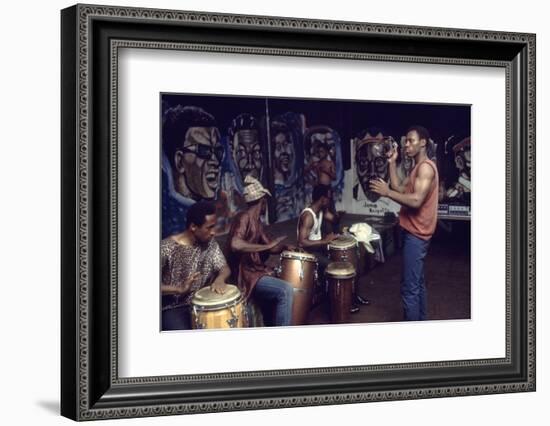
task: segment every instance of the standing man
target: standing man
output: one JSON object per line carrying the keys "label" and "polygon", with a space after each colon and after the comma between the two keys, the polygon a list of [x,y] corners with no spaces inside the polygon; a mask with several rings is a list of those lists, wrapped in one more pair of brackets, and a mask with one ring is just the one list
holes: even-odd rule
{"label": "standing man", "polygon": [[227,279],[230,275],[230,271],[222,252],[217,242],[213,239],[217,222],[215,204],[203,201],[192,204],[187,213],[187,227],[185,231],[171,236],[161,241],[161,284],[162,306],[162,330],[191,329],[190,312],[190,303],[194,293],[205,285],[210,285],[211,290],[220,293],[224,293]]}
{"label": "standing man", "polygon": [[403,229],[403,269],[401,285],[401,294],[404,310],[404,319],[408,321],[425,320],[427,316],[427,300],[424,273],[424,261],[431,238],[435,231],[437,221],[438,195],[439,180],[437,167],[433,161],[429,160],[427,153],[429,138],[429,132],[423,126],[413,126],[408,129],[405,144],[405,155],[414,158],[415,165],[409,176],[401,182],[397,176],[396,160],[398,155],[395,146],[388,154],[389,171],[391,187],[382,179],[370,182],[370,190],[389,198],[402,205],[399,217],[400,225]]}
{"label": "standing man", "polygon": [[[287,282],[272,276],[273,270],[264,261],[270,253],[279,253],[285,248],[280,244],[287,236],[278,237],[272,241],[266,234],[261,219],[267,211],[267,201],[266,196],[271,196],[270,192],[262,186],[260,182],[251,176],[246,176],[245,181],[244,197],[247,204],[247,209],[237,214],[233,219],[229,233],[227,250],[229,263],[233,272],[237,274],[238,285],[247,300],[252,297],[263,304],[275,306],[275,319],[265,325],[282,326],[287,326],[291,324],[293,299],[293,286]],[[265,320],[271,315],[264,315]]]}

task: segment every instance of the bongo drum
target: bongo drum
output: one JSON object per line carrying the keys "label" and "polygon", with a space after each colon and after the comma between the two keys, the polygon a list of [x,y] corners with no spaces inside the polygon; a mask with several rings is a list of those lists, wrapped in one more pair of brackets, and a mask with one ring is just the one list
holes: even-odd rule
{"label": "bongo drum", "polygon": [[330,303],[330,315],[332,323],[343,323],[347,322],[352,303],[353,285],[354,279],[356,275],[355,267],[349,262],[332,262],[327,267],[325,273],[327,284]]}
{"label": "bongo drum", "polygon": [[199,329],[239,328],[247,326],[246,311],[240,290],[234,285],[228,284],[224,293],[221,294],[211,291],[209,286],[201,288],[193,296],[191,302],[191,311],[192,329]]}
{"label": "bongo drum", "polygon": [[294,290],[292,317],[292,325],[304,325],[311,306],[314,284],[317,279],[317,260],[315,256],[309,253],[292,251],[283,251],[280,256],[279,278],[288,282],[293,286]]}

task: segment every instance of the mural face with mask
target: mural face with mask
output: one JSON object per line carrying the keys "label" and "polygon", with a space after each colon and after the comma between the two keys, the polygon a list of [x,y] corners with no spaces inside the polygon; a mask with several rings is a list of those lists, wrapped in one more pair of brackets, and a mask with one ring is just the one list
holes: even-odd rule
{"label": "mural face with mask", "polygon": [[360,133],[355,140],[355,159],[356,163],[357,177],[365,195],[369,201],[375,202],[381,197],[376,193],[370,191],[369,186],[371,180],[375,180],[380,178],[386,181],[388,180],[388,164],[386,155],[391,146],[389,139],[385,137],[381,131],[373,129],[369,129]]}
{"label": "mural face with mask", "polygon": [[216,196],[220,183],[221,164],[224,154],[224,149],[220,142],[220,134],[215,124],[214,117],[202,109],[194,106],[178,106],[167,111],[163,131],[164,148],[171,164],[175,190],[185,197],[195,200],[213,200]]}
{"label": "mural face with mask", "polygon": [[230,142],[231,151],[242,181],[249,175],[261,181],[263,173],[263,155],[260,140],[258,127],[256,119],[250,114],[245,113],[238,116],[234,119],[229,130]]}

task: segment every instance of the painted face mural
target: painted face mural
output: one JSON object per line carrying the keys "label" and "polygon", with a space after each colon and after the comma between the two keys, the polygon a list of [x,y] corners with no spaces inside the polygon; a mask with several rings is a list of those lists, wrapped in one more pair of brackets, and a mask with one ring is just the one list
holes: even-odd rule
{"label": "painted face mural", "polygon": [[448,143],[452,146],[454,165],[458,171],[458,176],[455,183],[447,189],[445,195],[447,199],[461,203],[465,202],[465,203],[469,204],[469,197],[471,190],[471,142],[470,137],[466,137],[456,144],[452,145],[454,137],[453,135],[445,142],[445,154],[449,156]]}
{"label": "painted face mural", "polygon": [[185,181],[185,186],[182,188],[187,190],[182,195],[190,197],[197,200],[202,199],[211,200],[215,198],[220,182],[220,168],[224,152],[222,145],[220,143],[220,135],[218,129],[214,127],[191,127],[186,134],[182,150],[177,152],[182,154],[182,160],[178,160],[178,168],[182,171]]}
{"label": "painted face mural", "polygon": [[291,134],[284,123],[274,122],[272,126],[272,131],[271,138],[273,150],[274,168],[274,178],[275,184],[283,184],[288,181],[288,180],[293,173],[295,166],[295,155],[293,139]]}
{"label": "painted face mural", "polygon": [[220,141],[220,134],[216,126],[214,117],[202,109],[194,106],[179,106],[171,108],[167,111],[163,128],[163,149],[170,162],[175,191],[185,197],[195,200],[214,200],[220,184],[221,164],[224,156],[224,149]]}
{"label": "painted face mural", "polygon": [[457,168],[460,172],[460,176],[464,179],[470,180],[471,164],[471,146],[470,139],[471,138],[467,137],[453,147],[453,151],[455,156],[455,164]]}
{"label": "painted face mural", "polygon": [[341,200],[343,185],[343,169],[341,147],[339,134],[333,129],[326,125],[317,125],[308,128],[304,135],[304,165],[305,163],[304,177],[306,185],[306,193],[311,197],[311,192],[314,186],[319,183],[331,185],[334,191],[334,200]]}
{"label": "painted face mural", "polygon": [[305,119],[303,115],[291,112],[287,112],[276,117],[270,122],[269,136],[271,152],[274,189],[274,197],[276,209],[276,221],[291,219],[297,216],[301,210],[304,202],[302,190],[303,184],[302,174],[303,166],[303,132]]}
{"label": "painted face mural", "polygon": [[360,133],[358,137],[354,140],[355,148],[355,156],[357,176],[364,193],[369,201],[376,202],[381,196],[369,190],[369,184],[371,180],[375,180],[380,178],[386,181],[388,180],[388,164],[386,155],[391,148],[393,141],[392,137],[385,137],[381,131],[374,130],[367,130]]}
{"label": "painted face mural", "polygon": [[230,146],[234,161],[240,174],[241,182],[248,174],[261,181],[263,173],[263,155],[259,135],[258,125],[256,120],[251,114],[245,113],[239,115],[234,119],[230,128],[229,127]]}

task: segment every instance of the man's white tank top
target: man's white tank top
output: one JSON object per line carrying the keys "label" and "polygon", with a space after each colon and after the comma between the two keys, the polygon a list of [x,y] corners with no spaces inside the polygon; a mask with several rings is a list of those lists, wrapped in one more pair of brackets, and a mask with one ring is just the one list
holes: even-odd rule
{"label": "man's white tank top", "polygon": [[304,212],[310,212],[313,217],[314,223],[309,235],[308,239],[312,241],[318,241],[322,239],[321,228],[323,217],[323,212],[322,210],[317,218],[316,213],[310,208],[306,208],[301,212],[300,217],[302,216]]}

